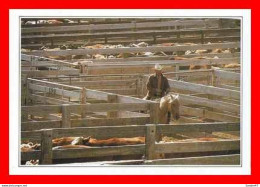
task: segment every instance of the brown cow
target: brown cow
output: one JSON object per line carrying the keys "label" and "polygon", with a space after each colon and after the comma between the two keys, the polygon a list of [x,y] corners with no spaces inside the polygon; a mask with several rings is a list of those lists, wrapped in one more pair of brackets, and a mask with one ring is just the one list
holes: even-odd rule
{"label": "brown cow", "polygon": [[28,152],[36,150],[39,150],[40,148],[40,144],[34,144],[31,142],[30,142],[26,144],[21,144],[20,148],[21,150],[21,152]]}
{"label": "brown cow", "polygon": [[145,142],[145,137],[141,137],[125,138],[112,138],[104,140],[99,140],[89,137],[88,138],[84,138],[83,143],[88,146],[114,146],[127,145],[144,144]]}
{"label": "brown cow", "polygon": [[[124,138],[112,138],[104,140],[98,140],[94,138],[88,137],[87,138],[81,137],[63,137],[61,138],[57,138],[52,140],[53,144],[53,147],[59,146],[72,145],[78,145],[97,146],[112,146],[127,145],[144,144],[145,142],[145,138],[143,137]],[[71,146],[66,146],[69,147]]]}
{"label": "brown cow", "polygon": [[240,64],[236,64],[232,63],[234,64],[228,64],[223,67],[225,68],[240,68]]}
{"label": "brown cow", "polygon": [[52,140],[53,146],[54,147],[58,146],[71,145],[83,145],[83,139],[85,138],[81,137],[63,137],[61,138],[56,138]]}

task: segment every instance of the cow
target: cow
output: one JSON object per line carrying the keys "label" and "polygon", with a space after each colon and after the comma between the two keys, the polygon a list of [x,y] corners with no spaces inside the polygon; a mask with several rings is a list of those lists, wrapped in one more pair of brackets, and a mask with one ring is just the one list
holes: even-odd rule
{"label": "cow", "polygon": [[63,22],[62,21],[54,20],[48,20],[47,23],[50,24],[62,24]]}
{"label": "cow", "polygon": [[159,44],[159,46],[163,46],[168,47],[176,45],[173,43],[161,43],[163,44]]}
{"label": "cow", "polygon": [[137,56],[133,53],[129,53],[127,52],[125,53],[121,53],[117,55],[117,58],[125,58],[133,57]]}
{"label": "cow", "polygon": [[209,49],[207,50],[197,50],[196,49],[195,54],[200,54],[209,53],[213,51]]}
{"label": "cow", "polygon": [[29,160],[31,161],[26,161],[25,165],[30,165],[31,166],[35,165],[39,165],[39,160]]}
{"label": "cow", "polygon": [[34,144],[31,142],[27,143],[21,144],[20,148],[21,150],[21,152],[30,152],[36,150],[40,150],[40,144]]}
{"label": "cow", "polygon": [[83,144],[89,146],[114,146],[129,145],[144,144],[145,142],[145,137],[141,137],[125,138],[112,138],[104,140],[98,140],[94,138],[88,137],[83,139]]}
{"label": "cow", "polygon": [[63,137],[61,138],[56,138],[52,140],[52,143],[53,147],[59,146],[70,145],[83,145],[83,139],[85,138],[81,137]]}
{"label": "cow", "polygon": [[103,140],[99,140],[94,138],[91,138],[90,136],[86,138],[82,137],[68,137],[56,138],[52,140],[53,146],[53,147],[60,146],[67,146],[67,148],[73,148],[73,145],[93,146],[114,146],[127,145],[144,144],[145,142],[145,137],[141,137],[125,138],[112,138]]}
{"label": "cow", "polygon": [[240,64],[236,64],[232,63],[233,64],[228,64],[223,67],[225,68],[240,68]]}

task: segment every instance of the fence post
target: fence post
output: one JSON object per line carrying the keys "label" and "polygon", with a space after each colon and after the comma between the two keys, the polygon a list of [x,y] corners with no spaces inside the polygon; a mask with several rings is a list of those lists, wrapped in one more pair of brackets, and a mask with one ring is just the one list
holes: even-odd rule
{"label": "fence post", "polygon": [[204,44],[204,36],[205,38],[204,33],[201,29],[201,44]]}
{"label": "fence post", "polygon": [[[81,64],[80,67],[80,74],[82,74],[84,76],[86,74],[87,70],[87,66],[85,64]],[[85,81],[85,78],[82,78],[79,80],[84,81]]]}
{"label": "fence post", "polygon": [[159,103],[151,103],[150,106],[150,122],[154,124],[158,124],[159,122]]}
{"label": "fence post", "polygon": [[212,86],[216,86],[216,82],[215,69],[214,67],[210,68],[212,69],[211,78],[211,84]]}
{"label": "fence post", "polygon": [[175,68],[175,72],[178,72],[175,74],[176,80],[179,80],[179,74],[178,74],[180,66],[178,65],[180,64],[176,64]]}
{"label": "fence post", "polygon": [[[81,104],[86,104],[86,89],[87,88],[83,87],[81,93]],[[85,118],[86,116],[86,112],[84,109],[81,113],[81,118]]]}
{"label": "fence post", "polygon": [[218,27],[219,29],[223,28],[223,21],[224,20],[220,19],[218,21]]}
{"label": "fence post", "polygon": [[[118,99],[116,94],[109,94],[108,93],[107,98],[108,103],[117,103],[117,101]],[[118,117],[118,111],[108,111],[107,113],[107,117],[110,118],[114,118]]]}
{"label": "fence post", "polygon": [[[213,67],[210,69],[212,70],[211,75],[211,86],[214,86],[215,88],[216,84],[216,78],[217,78],[215,74],[215,69],[217,68]],[[208,95],[208,99],[214,100],[216,97],[213,95]],[[211,111],[214,111],[215,109],[212,107],[207,110]]]}
{"label": "fence post", "polygon": [[25,84],[26,88],[24,89],[26,89],[25,94],[25,105],[28,106],[29,104],[29,98],[30,100],[29,91],[29,84],[28,75],[26,78]]}
{"label": "fence post", "polygon": [[141,80],[142,84],[142,96],[146,95],[147,89],[146,90],[146,86],[148,79],[148,78],[144,76],[142,76],[142,82]]}
{"label": "fence post", "polygon": [[52,129],[46,129],[42,131],[41,132],[41,160],[40,158],[41,162],[40,163],[44,165],[45,164],[52,164],[52,156],[53,158],[52,149]]}
{"label": "fence post", "polygon": [[69,105],[67,104],[62,104],[62,128],[70,128],[71,126],[71,122],[70,118],[72,117],[70,117],[71,113],[69,107]]}
{"label": "fence post", "polygon": [[146,129],[145,146],[145,159],[147,160],[151,160],[155,158],[155,142],[156,128],[155,124],[148,124],[146,125]]}
{"label": "fence post", "polygon": [[136,80],[136,94],[139,98],[141,94],[141,89],[142,87],[140,78],[139,76]]}
{"label": "fence post", "polygon": [[[160,113],[159,109],[160,111],[159,107],[159,103],[151,103],[150,106],[150,122],[154,124],[159,124],[159,119],[160,121],[159,116],[159,111]],[[156,137],[156,141],[158,142],[162,139],[162,135],[158,133],[157,133]]]}
{"label": "fence post", "polygon": [[176,36],[179,40],[181,37],[181,33],[179,32],[181,31],[177,32]]}

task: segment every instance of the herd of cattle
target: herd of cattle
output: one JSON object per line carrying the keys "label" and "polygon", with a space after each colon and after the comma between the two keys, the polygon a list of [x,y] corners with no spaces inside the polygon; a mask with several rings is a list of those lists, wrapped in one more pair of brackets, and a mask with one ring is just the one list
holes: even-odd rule
{"label": "herd of cattle", "polygon": [[[106,55],[100,54],[88,55],[90,54],[84,55],[78,55],[56,56],[49,56],[48,58],[59,60],[63,60],[70,61],[77,67],[79,65],[93,63],[91,60],[96,59],[96,60],[115,59],[123,59],[133,57],[155,57],[161,56],[168,57],[168,60],[176,60],[199,59],[219,59],[218,54],[224,53],[229,54],[241,51],[238,47],[237,49],[230,48],[226,49],[218,49],[192,50],[172,52],[145,52],[131,53],[127,52],[123,53]],[[141,42],[137,44],[132,43],[128,45],[117,44],[119,45],[101,44],[97,44],[89,46],[90,45],[79,46],[72,44],[63,45],[58,48],[52,48],[44,46],[41,47],[40,50],[49,51],[65,50],[76,49],[103,49],[135,47],[147,47],[150,45],[145,42]],[[185,43],[181,44],[175,43],[163,43],[159,44],[155,44],[151,46],[161,46],[166,47],[173,46],[188,45],[192,46],[193,45],[198,45],[194,43]],[[209,65],[190,65],[189,68],[190,70],[199,69],[208,69],[212,67]],[[230,64],[226,65],[219,65],[219,67],[226,68],[239,68],[241,64]],[[193,54],[198,55],[193,57],[185,57],[185,55],[191,55]],[[22,49],[22,52],[27,52],[32,50],[26,49]],[[216,54],[213,56],[207,56],[207,54]],[[48,68],[43,68],[42,70],[51,70]]]}
{"label": "herd of cattle", "polygon": [[68,24],[73,23],[79,23],[79,21],[82,22],[87,22],[85,21],[80,20],[64,19],[49,19],[43,20],[45,19],[39,20],[30,20],[32,19],[26,20],[28,19],[23,18],[21,22],[22,25],[29,25],[44,24],[49,24],[54,25],[59,24],[70,23]]}
{"label": "herd of cattle", "polygon": [[[93,147],[117,146],[130,145],[145,144],[145,137],[122,138],[112,138],[103,140],[101,139],[97,139],[89,137],[64,137],[60,138],[56,138],[52,140],[52,146],[53,146],[52,150],[61,150],[83,148],[87,149]],[[192,138],[174,139],[166,136],[158,143],[173,142],[191,142],[195,140],[198,141],[217,141],[223,138],[218,137],[218,138],[214,137],[208,137]],[[21,152],[29,152],[37,150],[41,150],[41,144],[37,143],[28,142],[24,142],[20,147]],[[37,165],[39,164],[39,160],[30,160],[25,163],[25,165]],[[160,157],[164,157],[164,155],[160,154]]]}

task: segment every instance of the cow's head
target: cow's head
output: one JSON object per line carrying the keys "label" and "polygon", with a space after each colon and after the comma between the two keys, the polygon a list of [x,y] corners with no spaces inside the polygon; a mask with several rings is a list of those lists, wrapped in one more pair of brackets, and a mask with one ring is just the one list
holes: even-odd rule
{"label": "cow's head", "polygon": [[89,142],[91,138],[91,136],[90,136],[86,138],[83,138],[82,144],[85,145],[89,145]]}

